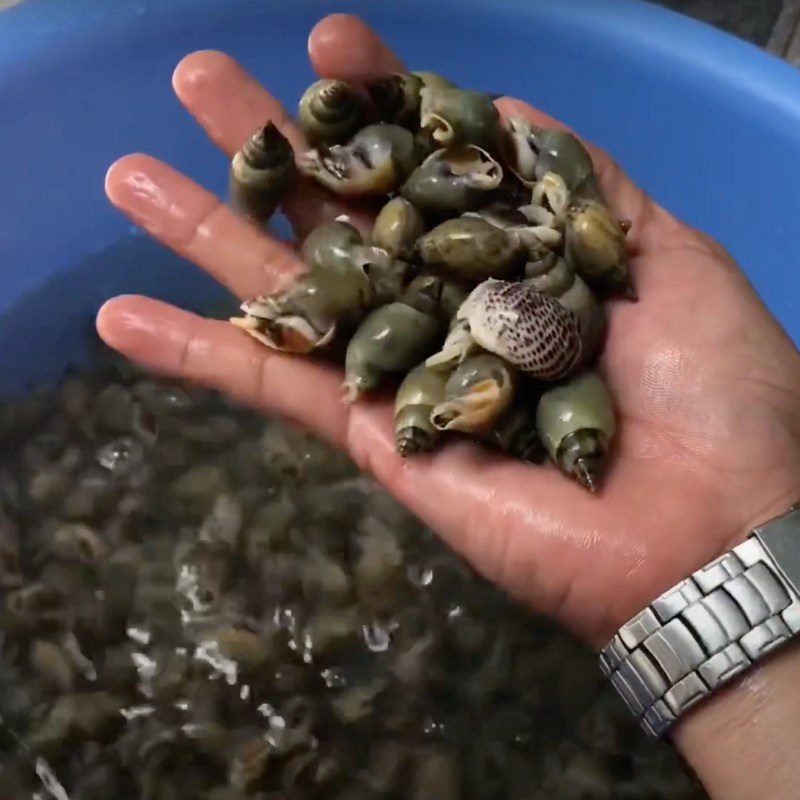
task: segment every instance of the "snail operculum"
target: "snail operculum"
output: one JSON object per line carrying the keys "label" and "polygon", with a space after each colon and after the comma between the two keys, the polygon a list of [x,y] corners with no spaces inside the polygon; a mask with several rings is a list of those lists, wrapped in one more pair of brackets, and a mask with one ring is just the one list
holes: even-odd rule
{"label": "snail operculum", "polygon": [[465,147],[437,150],[429,156],[414,170],[400,189],[400,194],[423,211],[439,214],[464,212],[479,207],[485,200],[488,193],[498,188],[503,178],[503,168],[487,151],[473,144]]}
{"label": "snail operculum", "polygon": [[489,278],[511,277],[523,264],[527,255],[527,247],[520,237],[512,231],[505,230],[483,219],[465,216],[443,222],[418,240],[416,249],[417,255],[426,266],[439,269],[448,274],[464,280],[480,281]]}
{"label": "snail operculum", "polygon": [[300,171],[336,193],[345,196],[375,196],[385,195],[396,189],[413,169],[416,163],[416,155],[414,135],[406,129],[396,125],[381,123],[363,128],[348,143],[321,147],[302,154],[297,161]]}
{"label": "snail operculum", "polygon": [[493,104],[490,96],[485,93],[453,87],[432,87],[428,86],[421,89],[420,120],[420,127],[431,132],[432,137],[440,146],[451,147],[457,145],[471,144],[486,147],[494,146],[497,136],[499,121],[499,113]]}
{"label": "snail operculum", "polygon": [[431,413],[431,421],[437,429],[476,433],[486,431],[510,405],[514,394],[515,378],[513,370],[500,357],[489,354],[480,354],[464,360],[448,378],[445,388],[445,400],[436,406]]}
{"label": "snail operculum", "polygon": [[439,433],[431,421],[431,411],[445,399],[445,385],[448,373],[433,369],[423,363],[410,371],[399,386],[395,399],[394,426],[396,451],[403,457],[432,450],[439,437]]}
{"label": "snail operculum", "polygon": [[336,79],[323,79],[316,82],[306,89],[298,105],[298,121],[309,142],[314,146],[338,144],[347,140],[356,133],[362,123],[364,116],[362,99],[357,89],[344,81]]}
{"label": "snail operculum", "polygon": [[290,190],[296,177],[294,156],[290,143],[271,121],[252,134],[232,159],[229,180],[229,192],[233,207],[260,223],[268,221],[281,201]]}

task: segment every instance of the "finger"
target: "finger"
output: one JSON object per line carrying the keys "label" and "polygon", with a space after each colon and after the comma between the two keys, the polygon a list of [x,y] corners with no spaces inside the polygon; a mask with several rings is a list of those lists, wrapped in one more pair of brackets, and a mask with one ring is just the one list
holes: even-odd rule
{"label": "finger", "polygon": [[[306,150],[308,145],[300,129],[280,102],[269,93],[261,84],[230,56],[217,51],[198,51],[187,56],[178,64],[173,75],[173,88],[180,101],[197,120],[213,142],[231,158],[254,131],[271,120],[289,140],[295,152]],[[317,185],[303,179],[281,205],[292,226],[298,239],[304,238],[316,225],[344,214],[348,215],[352,223],[364,233],[371,230],[371,219],[363,211],[350,209],[331,194]]]}
{"label": "finger", "polygon": [[219,281],[241,299],[273,291],[286,283],[291,276],[302,270],[302,264],[293,249],[283,242],[261,231],[223,204],[217,197],[167,165],[147,155],[135,154],[121,158],[109,170],[106,177],[106,193],[113,204],[162,243],[181,256],[191,260]]}
{"label": "finger", "polygon": [[233,155],[256,129],[271,120],[289,140],[295,150],[305,149],[307,144],[302,133],[280,102],[275,98],[233,58],[221,52],[208,50],[195,52],[183,58],[174,71],[172,81],[174,91],[183,105],[197,120],[213,142],[229,156]]}
{"label": "finger", "polygon": [[308,42],[309,57],[316,72],[322,77],[337,78],[357,83],[390,72],[403,70],[403,63],[382,41],[378,35],[358,17],[348,14],[331,14],[319,22],[311,32]]}
{"label": "finger", "polygon": [[341,400],[341,375],[334,368],[269,350],[227,322],[206,319],[153,299],[136,296],[120,296],[109,301],[100,309],[97,319],[97,332],[108,345],[130,359],[159,374],[180,378],[225,392],[239,401],[268,413],[279,414],[307,427],[337,446],[344,446],[347,424],[347,410]]}
{"label": "finger", "polygon": [[[600,503],[553,468],[522,464],[500,455],[489,455],[482,446],[454,440],[432,455],[403,460],[394,451],[390,411],[382,417],[376,414],[359,414],[357,405],[351,415],[348,440],[350,450],[358,466],[374,475],[401,502],[410,508],[486,577],[543,612],[560,616],[578,630],[582,621],[565,614],[573,578],[585,564],[591,552],[611,551],[623,559],[631,559],[631,544],[620,537],[601,536],[605,505],[623,484],[610,474]],[[569,524],[565,523],[564,509],[570,509]],[[616,530],[610,519],[608,530]]]}

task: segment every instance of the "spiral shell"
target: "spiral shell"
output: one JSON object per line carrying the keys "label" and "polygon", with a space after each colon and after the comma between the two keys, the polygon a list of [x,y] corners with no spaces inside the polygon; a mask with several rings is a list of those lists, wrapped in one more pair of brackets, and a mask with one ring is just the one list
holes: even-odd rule
{"label": "spiral shell", "polygon": [[412,203],[401,197],[395,197],[383,206],[374,223],[372,234],[372,241],[374,245],[384,249],[394,256],[406,258],[410,255],[414,244],[423,233],[426,228],[421,214]]}
{"label": "spiral shell", "polygon": [[527,284],[536,290],[547,294],[555,298],[566,308],[573,312],[579,320],[582,346],[582,362],[586,364],[592,360],[600,349],[605,334],[606,324],[603,310],[586,283],[567,263],[564,259],[546,248],[542,247],[531,252],[531,258],[526,265]]}
{"label": "spiral shell", "polygon": [[596,199],[599,194],[593,164],[591,157],[577,137],[567,131],[541,128],[520,117],[510,117],[504,121],[500,139],[503,155],[511,170],[527,185],[532,186],[548,172],[556,173],[563,179],[569,191],[580,197]]}
{"label": "spiral shell", "polygon": [[395,400],[394,426],[396,450],[403,457],[432,450],[439,437],[439,433],[431,421],[431,413],[435,407],[444,400],[447,373],[429,368],[424,363],[409,372],[398,389]]}
{"label": "spiral shell", "polygon": [[285,290],[245,301],[241,306],[244,316],[231,318],[231,323],[243,329],[264,345],[284,352],[305,353],[324,347],[332,341],[338,324],[355,322],[372,302],[373,290],[364,267],[362,239],[358,231],[347,223],[331,222],[319,226],[306,238],[300,254],[310,268],[309,273],[301,276]]}
{"label": "spiral shell", "polygon": [[577,316],[550,296],[537,291],[524,283],[512,283],[490,279],[479,285],[460,308],[458,316],[467,322],[470,334],[477,344],[534,377],[546,380],[556,380],[569,374],[575,367],[581,356],[580,326]]}
{"label": "spiral shell", "polygon": [[412,71],[410,74],[420,79],[424,87],[436,89],[455,88],[455,84],[447,78],[437,73],[430,71]]}
{"label": "spiral shell", "polygon": [[443,222],[420,238],[416,247],[418,257],[426,266],[437,269],[456,278],[468,281],[477,282],[490,278],[510,278],[521,266],[527,255],[527,248],[520,238],[512,232],[500,228],[483,219],[465,216]]}
{"label": "spiral shell", "polygon": [[327,146],[301,154],[297,162],[301,172],[337,194],[345,196],[361,196],[365,197],[385,195],[396,189],[416,166],[416,147],[413,134],[400,126],[383,123],[364,127],[347,144]]}
{"label": "spiral shell", "polygon": [[470,144],[486,147],[493,147],[497,138],[499,123],[499,113],[493,104],[490,96],[485,93],[453,87],[428,87],[421,89],[420,120],[420,128],[430,131],[433,140],[441,146],[449,147]]}
{"label": "spiral shell", "polygon": [[366,83],[366,89],[375,107],[381,121],[397,124],[407,127],[415,127],[419,122],[420,92],[424,84],[422,79],[418,76],[410,73],[402,73],[398,72],[378,77]]}
{"label": "spiral shell", "polygon": [[613,402],[605,384],[595,372],[584,372],[545,392],[540,399],[536,413],[536,425],[539,436],[554,463],[565,473],[593,493],[598,490],[606,462],[608,450],[616,431],[616,423]]}
{"label": "spiral shell", "polygon": [[485,202],[490,193],[499,187],[503,177],[502,167],[488,152],[474,145],[469,145],[463,148],[439,149],[426,158],[408,178],[399,191],[401,195],[423,211],[441,215],[459,213],[477,208]]}
{"label": "spiral shell", "polygon": [[442,332],[442,323],[437,314],[442,290],[441,284],[435,277],[414,280],[404,294],[402,300],[376,309],[363,321],[348,344],[345,360],[345,399],[351,402],[367,392],[377,388],[383,375],[387,373],[406,371],[417,364],[434,350]]}
{"label": "spiral shell", "polygon": [[316,82],[307,88],[298,105],[298,122],[310,144],[315,146],[336,144],[346,141],[358,130],[363,121],[363,103],[357,90],[345,81],[333,79],[324,79]]}
{"label": "spiral shell", "polygon": [[431,421],[437,429],[476,433],[486,431],[508,407],[512,400],[516,383],[513,371],[500,357],[489,354],[481,354],[463,361],[448,378],[445,388],[445,399],[432,410]]}
{"label": "spiral shell", "polygon": [[245,143],[232,159],[229,178],[229,194],[232,207],[249,217],[254,221],[262,224],[268,221],[281,201],[290,191],[297,176],[293,152],[290,144],[274,124],[270,122],[256,131]]}
{"label": "spiral shell", "polygon": [[582,200],[571,206],[566,217],[566,246],[565,257],[572,267],[592,286],[602,290],[617,293],[630,300],[637,300],[637,294],[631,279],[625,230],[602,203],[591,200]]}

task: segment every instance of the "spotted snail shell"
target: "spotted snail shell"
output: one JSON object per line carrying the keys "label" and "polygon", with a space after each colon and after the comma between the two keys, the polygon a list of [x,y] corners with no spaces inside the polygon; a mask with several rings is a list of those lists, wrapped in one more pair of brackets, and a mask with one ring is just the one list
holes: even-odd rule
{"label": "spotted snail shell", "polygon": [[564,377],[574,370],[581,356],[580,324],[576,315],[561,305],[555,298],[537,291],[525,284],[490,279],[479,285],[460,309],[459,316],[467,320],[472,338],[483,348],[498,355],[521,370],[541,379],[554,380]]}

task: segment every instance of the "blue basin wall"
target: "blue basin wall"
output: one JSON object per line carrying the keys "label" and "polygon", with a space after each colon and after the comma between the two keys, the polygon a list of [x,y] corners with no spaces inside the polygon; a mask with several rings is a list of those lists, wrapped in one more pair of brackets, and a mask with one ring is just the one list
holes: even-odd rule
{"label": "blue basin wall", "polygon": [[214,191],[223,192],[228,164],[175,100],[169,83],[173,67],[184,54],[198,48],[222,49],[237,57],[290,106],[313,77],[306,56],[307,33],[318,18],[333,11],[355,11],[371,22],[413,67],[436,69],[469,86],[517,95],[537,104],[611,151],[637,181],[673,212],[721,240],[739,260],[764,299],[796,341],[800,341],[799,286],[796,252],[800,167],[800,73],[738,40],[662,9],[632,0],[459,0],[327,3],[307,0],[26,0],[0,14],[0,340],[2,347],[1,394],[55,377],[64,366],[85,358],[95,311],[107,297],[124,292],[144,292],[191,308],[203,308],[220,296],[210,281],[135,230],[105,200],[102,181],[109,163],[127,152],[145,151],[168,161]]}

